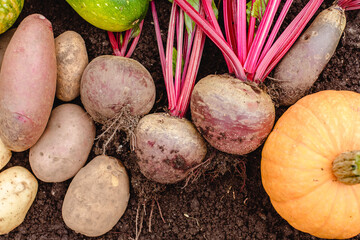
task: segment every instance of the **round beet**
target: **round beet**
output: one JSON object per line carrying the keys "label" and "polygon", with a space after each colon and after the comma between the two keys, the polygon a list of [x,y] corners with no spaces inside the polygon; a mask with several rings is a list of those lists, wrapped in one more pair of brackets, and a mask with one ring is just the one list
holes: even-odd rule
{"label": "round beet", "polygon": [[117,56],[104,55],[96,58],[89,63],[85,69],[82,76],[80,90],[81,100],[86,110],[96,122],[103,123],[110,119],[115,117],[124,111],[125,106],[132,116],[139,116],[147,114],[153,106],[155,99],[155,85],[150,74],[144,66],[135,60],[128,58]]}
{"label": "round beet", "polygon": [[248,84],[228,75],[209,75],[198,82],[195,86],[191,97],[190,106],[193,122],[204,137],[214,148],[227,153],[241,155],[251,152],[260,146],[268,135],[273,127],[275,116],[275,109],[272,101],[269,95],[256,86]]}
{"label": "round beet", "polygon": [[140,169],[144,176],[151,180],[161,183],[168,184],[174,183],[182,180],[186,178],[193,167],[201,163],[205,156],[207,151],[205,143],[203,139],[191,122],[183,118],[174,117],[164,113],[155,113],[147,115],[140,120],[135,130],[135,151],[137,156]]}

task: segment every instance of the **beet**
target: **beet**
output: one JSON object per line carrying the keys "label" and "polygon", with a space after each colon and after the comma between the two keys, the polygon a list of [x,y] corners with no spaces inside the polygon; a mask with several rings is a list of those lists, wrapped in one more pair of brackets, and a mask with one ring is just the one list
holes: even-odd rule
{"label": "beet", "polygon": [[96,58],[91,61],[85,69],[82,77],[80,90],[81,100],[86,110],[96,122],[104,123],[120,114],[124,113],[124,108],[128,108],[128,110],[132,116],[141,116],[146,114],[152,109],[155,99],[155,85],[150,74],[142,64],[135,60],[128,58],[117,56],[104,55]]}
{"label": "beet", "polygon": [[143,175],[149,179],[160,183],[169,184],[178,182],[186,178],[192,169],[202,162],[207,152],[205,142],[191,122],[183,118],[181,119],[165,113],[155,113],[144,116],[139,122],[135,130],[135,150],[138,160],[139,167]]}
{"label": "beet", "polygon": [[253,151],[261,145],[270,132],[273,126],[275,117],[275,109],[270,97],[256,85],[251,85],[228,75],[210,75],[200,80],[195,86],[191,98],[190,106],[193,122],[203,136],[214,148],[227,153],[241,155],[246,154]]}

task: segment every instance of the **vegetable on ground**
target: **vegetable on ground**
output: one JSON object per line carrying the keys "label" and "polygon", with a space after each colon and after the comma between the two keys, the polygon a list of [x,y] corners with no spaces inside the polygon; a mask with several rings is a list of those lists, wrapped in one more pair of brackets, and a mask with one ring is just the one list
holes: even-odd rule
{"label": "vegetable on ground", "polygon": [[[223,7],[225,35],[224,37],[218,22],[212,11],[211,0],[200,0],[201,6],[206,13],[206,17],[202,16],[200,12],[195,10],[186,0],[174,0],[219,48],[223,52],[230,74],[234,74],[239,80],[237,87],[227,98],[232,99],[224,103],[224,89],[232,89],[232,79],[226,76],[217,76],[222,79],[223,87],[218,87],[213,91],[214,87],[208,87],[212,92],[203,91],[193,92],[190,105],[193,122],[210,144],[218,150],[234,154],[246,154],[259,147],[269,133],[273,125],[275,117],[275,110],[270,97],[259,97],[266,94],[259,88],[246,95],[249,82],[258,83],[263,82],[267,76],[300,34],[302,30],[321,4],[323,0],[311,0],[287,27],[275,41],[282,23],[293,0],[286,0],[275,22],[275,17],[280,4],[280,0],[269,0],[267,4],[262,0],[252,1],[249,6],[250,10],[249,21],[247,21],[247,7],[246,0],[235,1],[231,0],[223,0]],[[238,110],[232,108],[233,113],[225,111],[218,113],[219,109],[225,109],[229,103],[239,106]],[[233,141],[237,141],[237,149],[230,149],[226,146]],[[245,92],[244,97],[236,97],[237,93],[241,91]],[[204,101],[211,93],[213,102]],[[252,103],[252,106],[247,106],[243,103]],[[248,140],[252,142],[250,148]],[[260,109],[265,111],[260,114]],[[245,97],[250,99],[243,101]],[[252,136],[247,140],[247,136]],[[241,139],[245,136],[245,140]]]}
{"label": "vegetable on ground", "polygon": [[[169,113],[156,113],[150,114],[142,118],[135,130],[134,146],[140,170],[148,179],[165,184],[170,184],[178,182],[186,178],[192,170],[201,164],[207,152],[207,149],[204,141],[192,123],[184,118],[188,105],[189,99],[196,77],[204,45],[205,36],[201,30],[193,26],[185,26],[185,15],[174,2],[173,4],[170,17],[167,44],[165,53],[161,38],[160,29],[154,1],[152,0],[151,5],[161,61],[162,67],[169,103]],[[175,51],[174,45],[175,31],[177,35]],[[175,58],[175,69],[173,62]]]}
{"label": "vegetable on ground", "polygon": [[360,183],[360,115],[358,110],[360,103],[360,94],[349,91],[326,90],[303,97],[286,111],[280,118],[266,141],[262,151],[261,170],[262,183],[276,211],[295,228],[320,238],[339,239],[351,238],[360,233],[360,211],[359,207]]}
{"label": "vegetable on ground", "polygon": [[360,2],[357,0],[339,0],[332,6],[324,10],[317,16],[309,27],[296,42],[275,69],[274,74],[274,78],[270,78],[270,88],[275,94],[275,101],[280,105],[288,106],[294,103],[308,92],[333,55],[337,47],[346,25],[346,20],[345,11],[350,10],[360,9]]}
{"label": "vegetable on ground", "polygon": [[13,36],[6,50],[2,64],[0,75],[0,136],[5,145],[11,150],[16,151],[23,151],[28,149],[35,144],[42,134],[46,126],[52,109],[55,96],[57,70],[55,48],[55,42],[51,24],[43,15],[37,14],[33,14],[28,16],[21,22]]}
{"label": "vegetable on ground", "polygon": [[155,86],[152,77],[145,67],[137,61],[129,58],[117,56],[105,55],[95,58],[88,64],[83,73],[81,81],[80,92],[81,100],[86,110],[95,121],[102,124],[115,119],[129,114],[133,116],[141,116],[146,114],[152,109],[155,99]]}
{"label": "vegetable on ground", "polygon": [[73,31],[66,31],[55,38],[55,43],[57,62],[57,78],[56,97],[61,100],[66,102],[71,101],[78,97],[80,93],[80,82],[82,74],[84,70],[88,63],[88,56],[86,48],[85,42],[81,35]]}
{"label": "vegetable on ground", "polygon": [[43,134],[39,140],[34,146],[30,148],[29,157],[30,167],[37,178],[45,182],[62,182],[73,177],[86,162],[94,142],[95,134],[95,126],[89,115],[78,105],[69,103],[60,105],[53,110],[46,128]]}
{"label": "vegetable on ground", "polygon": [[36,179],[25,167],[15,166],[0,172],[0,220],[0,235],[7,234],[18,226],[22,223],[36,196],[38,188],[38,183]]}
{"label": "vegetable on ground", "polygon": [[130,195],[129,191],[129,179],[125,168],[119,160],[115,158],[102,155],[96,157],[92,160],[76,174],[69,186],[64,199],[62,209],[62,216],[65,223],[68,227],[77,232],[90,237],[94,237],[102,235],[111,230],[116,224],[124,213],[128,204]]}

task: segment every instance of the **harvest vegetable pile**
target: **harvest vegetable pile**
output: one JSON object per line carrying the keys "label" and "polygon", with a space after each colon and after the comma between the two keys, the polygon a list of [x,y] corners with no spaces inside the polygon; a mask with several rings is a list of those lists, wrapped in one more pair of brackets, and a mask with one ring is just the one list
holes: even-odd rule
{"label": "harvest vegetable pile", "polygon": [[358,128],[360,124],[359,52],[360,44],[360,0],[342,0],[332,3],[319,0],[300,1],[258,0],[187,1],[105,0],[101,1],[69,0],[46,4],[47,8],[43,10],[41,1],[4,1],[0,2],[0,170],[0,239],[309,239],[320,238],[335,239],[360,238],[358,199],[360,188],[360,150]]}

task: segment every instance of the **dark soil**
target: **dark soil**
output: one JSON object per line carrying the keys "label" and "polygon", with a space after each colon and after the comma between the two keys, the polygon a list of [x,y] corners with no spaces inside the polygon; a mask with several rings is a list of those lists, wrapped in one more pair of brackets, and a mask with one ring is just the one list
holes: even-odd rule
{"label": "dark soil", "polygon": [[[167,186],[150,183],[139,173],[133,153],[130,152],[129,143],[123,143],[121,152],[109,149],[107,153],[123,161],[128,170],[131,180],[131,198],[125,214],[114,228],[105,235],[94,239],[128,239],[135,238],[136,230],[136,215],[146,208],[140,239],[220,239],[317,239],[310,235],[296,230],[280,217],[273,208],[262,186],[260,172],[261,147],[256,151],[245,156],[234,156],[221,153],[210,148],[209,161],[206,170],[194,174],[186,186],[184,182]],[[63,199],[70,181],[60,183],[46,183],[39,181],[38,194],[23,223],[9,234],[0,236],[0,239],[64,239],[88,239],[84,236],[79,234],[66,227],[62,219],[61,210]],[[359,92],[360,74],[359,70],[360,48],[360,14],[355,11],[347,13],[348,24],[335,55],[310,91],[315,92],[326,89],[344,89]],[[67,30],[73,30],[81,34],[85,40],[90,60],[100,55],[113,54],[105,32],[92,26],[86,22],[63,0],[51,1],[25,0],[25,6],[15,26],[26,16],[32,13],[41,13],[52,21],[55,37]],[[166,96],[156,44],[151,15],[147,15],[141,39],[133,57],[144,65],[153,76],[157,89],[157,100],[152,112],[162,111],[166,106]],[[226,67],[221,54],[211,42],[207,40],[198,79],[212,73],[226,73]],[[170,3],[164,0],[157,0],[164,42],[169,17]],[[28,152],[14,153],[12,159],[6,168],[17,165],[25,166],[31,171],[28,161]],[[297,0],[289,15],[296,13],[307,1]],[[277,118],[287,109],[277,108]],[[332,2],[325,2],[321,8],[329,7]],[[89,159],[95,156],[94,148]],[[123,134],[119,134],[118,139],[124,139]],[[81,104],[78,98],[74,102]],[[102,131],[98,125],[98,134]],[[153,208],[152,216],[149,214]]]}

